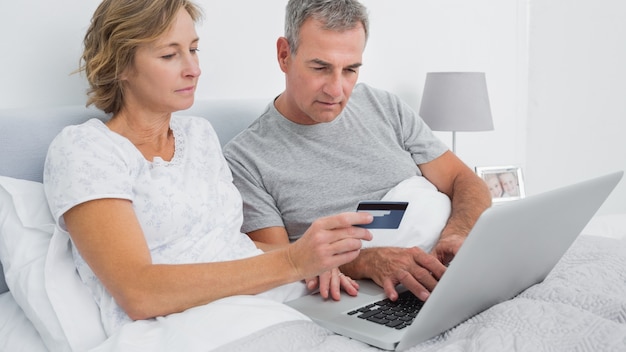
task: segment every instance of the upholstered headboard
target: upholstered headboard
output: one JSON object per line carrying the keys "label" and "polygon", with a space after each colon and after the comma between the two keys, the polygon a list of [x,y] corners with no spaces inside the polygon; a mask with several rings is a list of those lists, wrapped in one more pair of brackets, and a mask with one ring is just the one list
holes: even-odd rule
{"label": "upholstered headboard", "polygon": [[[42,181],[43,166],[48,147],[53,138],[67,125],[79,124],[91,118],[99,118],[104,120],[109,117],[99,110],[78,105],[46,108],[0,109],[0,175],[40,182]],[[210,100],[198,100],[191,109],[176,114],[183,115],[190,115],[203,117],[211,122],[219,137],[222,145],[248,126],[257,117],[264,111],[271,99],[214,99]],[[4,273],[0,262],[0,293],[8,290],[4,278]]]}

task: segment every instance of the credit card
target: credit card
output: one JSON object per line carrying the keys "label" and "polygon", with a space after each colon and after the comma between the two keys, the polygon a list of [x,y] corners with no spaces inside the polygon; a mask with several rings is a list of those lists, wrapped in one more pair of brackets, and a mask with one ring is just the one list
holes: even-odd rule
{"label": "credit card", "polygon": [[364,228],[373,229],[397,229],[399,226],[408,205],[408,202],[376,201],[363,201],[358,204],[357,212],[368,212],[373,215],[374,219],[370,224],[356,225]]}

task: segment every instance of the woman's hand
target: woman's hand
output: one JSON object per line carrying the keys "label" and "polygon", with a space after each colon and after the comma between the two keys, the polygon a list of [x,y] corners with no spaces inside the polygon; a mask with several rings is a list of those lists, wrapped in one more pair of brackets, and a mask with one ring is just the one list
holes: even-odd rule
{"label": "woman's hand", "polygon": [[[368,230],[354,225],[370,223],[373,219],[371,214],[363,212],[348,212],[315,220],[300,239],[290,245],[287,250],[290,263],[295,271],[303,278],[312,278],[322,274],[322,280],[318,282],[320,288],[327,292],[336,288],[336,295],[331,293],[336,298],[339,294],[339,286],[354,288],[354,285],[348,285],[351,279],[341,275],[336,268],[355,259],[359,255],[362,240],[371,240],[372,236]],[[355,292],[351,288],[349,292]]]}
{"label": "woman's hand", "polygon": [[319,288],[320,295],[325,299],[331,298],[337,301],[340,300],[340,292],[342,288],[347,294],[355,297],[358,293],[359,286],[357,282],[348,276],[344,275],[338,268],[334,268],[329,271],[324,272],[317,277],[305,279],[308,290],[312,290]]}

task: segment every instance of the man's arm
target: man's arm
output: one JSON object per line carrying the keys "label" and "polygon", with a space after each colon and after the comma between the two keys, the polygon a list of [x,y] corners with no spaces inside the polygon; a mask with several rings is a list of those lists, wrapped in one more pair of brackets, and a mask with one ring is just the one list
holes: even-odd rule
{"label": "man's arm", "polygon": [[402,284],[414,293],[418,298],[425,300],[445,271],[445,266],[455,255],[478,218],[486,208],[491,205],[491,197],[485,184],[479,177],[451,152],[448,151],[436,159],[428,163],[419,165],[423,175],[443,193],[451,199],[452,205],[451,214],[432,253],[428,253],[416,247],[405,248],[382,247],[362,249],[358,257],[352,262],[342,265],[341,270],[355,279],[370,278],[385,289],[386,295],[394,301],[398,295],[394,287],[398,284]]}
{"label": "man's arm", "polygon": [[448,151],[433,161],[420,165],[420,169],[425,177],[436,186],[439,191],[446,194],[451,200],[451,214],[442,232],[439,240],[433,251],[442,263],[447,264],[457,252],[477,220],[484,210],[491,206],[491,196],[485,183],[452,152]]}
{"label": "man's arm", "polygon": [[285,245],[289,244],[289,239],[285,227],[276,226],[274,227],[269,227],[249,232],[248,235],[251,239],[257,243],[257,247],[264,250],[274,246],[264,247],[266,248],[260,247],[260,244],[271,245]]}

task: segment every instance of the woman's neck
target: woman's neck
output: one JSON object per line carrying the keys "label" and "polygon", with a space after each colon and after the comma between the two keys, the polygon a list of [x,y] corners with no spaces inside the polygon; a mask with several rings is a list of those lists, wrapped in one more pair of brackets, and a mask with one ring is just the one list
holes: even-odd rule
{"label": "woman's neck", "polygon": [[142,154],[146,160],[153,161],[156,156],[166,161],[171,161],[174,155],[175,147],[175,140],[170,125],[171,114],[167,113],[162,115],[134,113],[127,111],[122,111],[114,115],[106,124],[111,131],[115,132],[128,139]]}

